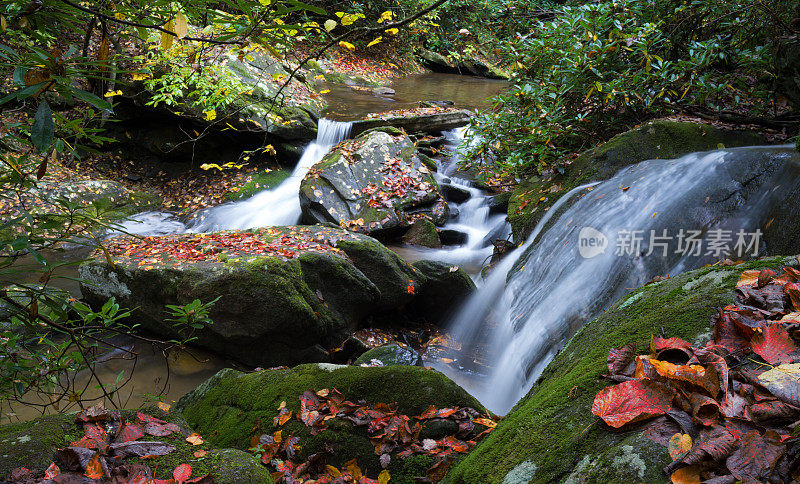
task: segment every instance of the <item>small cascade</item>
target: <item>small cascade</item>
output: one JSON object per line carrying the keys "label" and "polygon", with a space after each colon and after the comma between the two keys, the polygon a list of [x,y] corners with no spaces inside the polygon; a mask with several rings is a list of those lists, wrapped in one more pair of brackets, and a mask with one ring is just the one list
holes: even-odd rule
{"label": "small cascade", "polygon": [[222,230],[241,230],[259,227],[297,224],[301,215],[299,191],[302,180],[311,167],[318,162],[337,144],[348,137],[353,123],[328,120],[323,118],[319,120],[317,139],[309,144],[305,149],[300,160],[291,175],[278,186],[258,193],[249,199],[223,204],[199,211],[193,218],[193,223],[190,227],[191,232],[210,232]]}
{"label": "small cascade", "polygon": [[[581,186],[568,193],[549,210],[524,245],[508,256],[450,322],[451,336],[463,346],[462,368],[465,387],[493,411],[503,414],[527,392],[550,361],[572,335],[615,300],[657,276],[670,276],[723,259],[727,255],[707,250],[715,235],[725,234],[733,251],[738,243],[752,244],[757,230],[762,230],[776,201],[800,185],[798,155],[789,148],[760,148],[756,147],[691,154],[676,160],[652,160],[628,167],[609,180],[592,186]],[[475,380],[469,369],[475,350],[485,353],[490,373]],[[688,250],[686,235],[695,230],[705,242],[701,251]],[[760,245],[757,240],[744,252],[749,256]],[[635,246],[632,237],[642,237]]]}
{"label": "small cascade", "polygon": [[434,175],[441,188],[449,186],[454,189],[467,192],[469,196],[461,203],[448,202],[452,212],[457,213],[441,229],[466,235],[464,243],[440,249],[418,249],[425,258],[443,261],[459,265],[477,272],[491,257],[493,249],[492,241],[506,238],[511,233],[504,214],[491,214],[490,203],[492,198],[470,181],[454,176],[461,160],[466,128],[458,128],[444,132],[447,142],[447,147],[451,155],[437,161],[437,171]]}

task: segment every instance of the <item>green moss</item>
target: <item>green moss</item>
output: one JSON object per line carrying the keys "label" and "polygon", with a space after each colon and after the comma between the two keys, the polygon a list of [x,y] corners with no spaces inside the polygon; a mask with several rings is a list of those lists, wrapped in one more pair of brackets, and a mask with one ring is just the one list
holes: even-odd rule
{"label": "green moss", "polygon": [[408,347],[403,347],[395,343],[381,346],[373,348],[365,352],[354,361],[353,365],[359,366],[363,364],[370,364],[372,360],[379,360],[384,366],[395,365],[422,365],[422,360],[420,355],[414,350]]}
{"label": "green moss", "polygon": [[[630,439],[639,434],[607,432],[590,410],[596,393],[610,383],[598,377],[607,372],[606,359],[610,348],[635,342],[641,350],[648,348],[651,334],[678,337],[691,341],[711,331],[711,319],[719,307],[734,301],[735,284],[741,272],[746,269],[777,268],[791,260],[782,258],[772,258],[732,267],[714,266],[687,273],[665,281],[648,285],[623,298],[576,334],[546,369],[530,391],[487,438],[450,473],[447,483],[499,482],[518,465],[528,461],[537,469],[529,482],[551,483],[565,480],[582,461],[595,477],[577,482],[634,482],[662,482],[667,479],[660,472],[666,453],[665,448]],[[612,466],[614,460],[628,453],[628,463],[645,462],[645,477],[619,472],[619,465],[628,465],[617,460],[617,467]]]}
{"label": "green moss", "polygon": [[80,431],[73,422],[75,414],[45,416],[29,422],[14,424],[8,424],[0,426],[0,480],[7,477],[11,470],[21,467],[26,467],[30,469],[46,469],[53,460],[54,449],[66,446],[71,442],[80,439]]}
{"label": "green moss", "polygon": [[292,173],[288,170],[279,169],[266,172],[258,172],[252,176],[251,180],[241,187],[235,192],[229,192],[224,195],[225,200],[232,201],[249,198],[263,190],[274,188],[282,183]]}
{"label": "green moss", "polygon": [[[221,447],[247,448],[258,419],[262,432],[273,433],[279,429],[272,422],[282,401],[295,413],[299,408],[299,397],[305,390],[338,389],[349,401],[363,400],[370,404],[398,402],[398,412],[408,415],[418,415],[433,403],[438,407],[451,406],[468,406],[484,411],[480,403],[440,373],[419,367],[405,367],[399,366],[371,368],[315,364],[307,364],[284,370],[269,370],[246,374],[231,370],[222,370],[209,381],[179,401],[178,406],[191,424],[214,444]],[[367,474],[375,478],[380,471],[380,463],[364,427],[354,428],[348,421],[330,420],[328,430],[312,436],[308,428],[294,418],[282,427],[284,439],[289,434],[299,436],[302,449],[299,458],[303,459],[329,445],[335,449],[328,462],[338,467],[354,457]],[[394,456],[393,463],[399,469],[407,465]]]}
{"label": "green moss", "polygon": [[609,141],[583,153],[567,167],[566,174],[544,179],[536,175],[523,181],[513,190],[509,200],[508,215],[515,241],[519,242],[525,239],[552,204],[571,189],[585,183],[608,179],[624,167],[650,159],[674,159],[689,153],[741,146],[765,144],[766,140],[763,136],[754,132],[725,130],[710,125],[662,120],[657,120],[616,136]]}

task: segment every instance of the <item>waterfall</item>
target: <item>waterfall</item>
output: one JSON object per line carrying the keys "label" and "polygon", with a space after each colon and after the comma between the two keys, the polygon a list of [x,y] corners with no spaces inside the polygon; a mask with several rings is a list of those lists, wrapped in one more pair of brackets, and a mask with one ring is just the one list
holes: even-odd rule
{"label": "waterfall", "polygon": [[194,232],[210,232],[222,230],[241,230],[259,227],[297,224],[301,215],[299,192],[301,182],[311,167],[318,162],[337,144],[348,137],[353,123],[333,121],[324,118],[319,121],[317,139],[306,147],[297,165],[289,177],[276,187],[258,193],[249,199],[227,203],[198,211],[190,228]]}
{"label": "waterfall", "polygon": [[[595,186],[579,186],[561,198],[540,221],[526,243],[505,259],[450,323],[452,337],[462,343],[463,361],[471,361],[470,350],[479,347],[488,352],[489,374],[476,383],[466,385],[492,411],[504,413],[527,392],[549,362],[573,334],[616,299],[658,275],[669,276],[726,258],[724,254],[704,252],[714,234],[729,234],[733,244],[739,231],[754,240],[776,198],[793,190],[785,182],[799,183],[797,156],[789,147],[736,149],[692,154],[676,160],[650,160],[624,169],[616,176]],[[681,253],[681,245],[686,249],[688,231],[708,242],[701,253]],[[627,247],[628,234],[641,234],[641,244]],[[581,195],[570,207],[565,204]]]}

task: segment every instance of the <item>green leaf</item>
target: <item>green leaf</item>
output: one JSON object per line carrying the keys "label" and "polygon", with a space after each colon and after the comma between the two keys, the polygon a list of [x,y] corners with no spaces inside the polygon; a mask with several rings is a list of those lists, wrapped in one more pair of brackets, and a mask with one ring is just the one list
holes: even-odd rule
{"label": "green leaf", "polygon": [[100,109],[105,110],[112,110],[112,104],[102,99],[96,95],[92,93],[83,90],[77,89],[72,89],[72,94],[79,99],[84,101]]}
{"label": "green leaf", "polygon": [[40,152],[45,152],[53,142],[54,136],[54,128],[52,111],[48,103],[44,100],[40,100],[38,109],[34,119],[34,124],[31,133],[31,140]]}

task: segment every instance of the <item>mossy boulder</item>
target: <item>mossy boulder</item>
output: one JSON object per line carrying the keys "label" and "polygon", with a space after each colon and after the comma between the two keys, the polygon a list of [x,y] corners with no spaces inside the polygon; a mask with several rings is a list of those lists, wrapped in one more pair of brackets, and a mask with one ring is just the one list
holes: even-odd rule
{"label": "mossy boulder", "polygon": [[[255,427],[260,423],[259,433],[273,433],[281,429],[284,437],[291,435],[300,437],[299,444],[302,448],[296,460],[300,462],[310,455],[323,450],[329,445],[333,451],[326,456],[328,463],[337,467],[354,458],[368,477],[376,478],[381,469],[379,459],[364,427],[355,427],[349,422],[336,418],[329,421],[326,429],[315,435],[300,421],[294,418],[282,426],[273,425],[282,401],[295,415],[299,408],[299,397],[307,390],[337,389],[351,402],[363,401],[369,404],[396,403],[398,413],[411,416],[418,415],[430,406],[443,407],[470,407],[485,413],[481,404],[456,384],[435,370],[408,366],[374,367],[343,366],[327,364],[304,364],[291,369],[261,371],[248,374],[229,369],[223,370],[180,400],[177,406],[190,424],[216,446],[247,449]],[[404,460],[393,454],[388,469],[394,483],[412,483],[415,476],[424,476],[426,467],[433,464],[429,457],[417,457]]]}
{"label": "mossy boulder", "polygon": [[[166,413],[154,407],[122,411],[122,419],[135,421],[138,411],[179,425],[181,431],[165,437],[144,436],[141,441],[160,441],[173,445],[176,449],[169,454],[149,460],[147,464],[154,472],[154,477],[163,479],[172,478],[172,471],[180,464],[190,464],[193,478],[210,472],[218,484],[246,483],[251,484],[269,484],[273,482],[267,470],[251,455],[238,449],[215,448],[206,442],[200,446],[192,446],[184,438],[193,432],[179,413],[175,412]],[[65,448],[85,435],[83,429],[74,422],[76,412],[43,416],[27,422],[0,425],[0,480],[7,479],[13,469],[23,467],[42,473],[54,460],[56,449]],[[206,450],[207,454],[200,458],[193,456],[198,449]]]}
{"label": "mossy boulder", "polygon": [[[169,319],[165,306],[187,304],[196,299],[207,302],[220,298],[209,313],[214,323],[197,330],[195,344],[254,366],[272,366],[308,361],[329,361],[328,348],[338,346],[350,332],[368,321],[384,318],[404,322],[403,315],[418,317],[418,307],[430,307],[453,300],[442,297],[440,286],[443,275],[436,270],[424,271],[408,264],[374,239],[338,228],[325,226],[291,226],[205,234],[186,234],[149,238],[143,241],[123,237],[111,240],[107,244],[113,265],[101,254],[80,266],[83,294],[89,303],[99,306],[112,296],[124,307],[135,308],[134,317],[141,328],[171,338],[183,335]],[[463,296],[475,286],[470,285],[453,288]],[[452,279],[461,275],[456,272],[447,275]],[[180,255],[187,253],[195,254],[188,259]]]}
{"label": "mossy boulder", "polygon": [[760,134],[748,131],[724,129],[709,125],[665,120],[657,120],[621,134],[595,148],[586,151],[570,164],[563,175],[533,176],[520,183],[513,191],[509,199],[508,216],[515,241],[520,242],[526,238],[551,206],[563,195],[573,188],[588,182],[607,180],[624,167],[650,159],[674,159],[689,153],[734,147],[766,144],[766,139]]}
{"label": "mossy boulder", "polygon": [[423,362],[421,355],[415,350],[407,346],[402,346],[396,343],[393,343],[373,348],[365,352],[354,361],[353,365],[359,366],[364,365],[373,365],[376,361],[385,366],[395,365],[416,366],[421,366]]}
{"label": "mossy boulder", "polygon": [[416,52],[416,56],[423,65],[435,72],[470,75],[492,79],[508,79],[509,76],[499,68],[474,56],[462,56],[458,58],[453,58],[425,49],[420,49]]}
{"label": "mossy boulder", "polygon": [[438,234],[436,226],[429,220],[425,219],[421,219],[414,222],[410,229],[404,235],[402,239],[404,243],[411,245],[433,248],[440,248],[442,244]]}
{"label": "mossy boulder", "polygon": [[372,114],[366,118],[353,122],[351,133],[357,135],[370,130],[386,128],[400,129],[408,133],[421,133],[439,135],[443,131],[467,125],[473,116],[471,112],[451,107],[435,106],[435,105],[408,110],[399,110]]}
{"label": "mossy boulder", "polygon": [[526,396],[519,401],[493,432],[449,473],[446,483],[500,482],[507,483],[552,483],[556,482],[589,483],[670,482],[661,470],[672,461],[666,447],[650,440],[638,429],[627,431],[612,431],[598,421],[591,411],[593,400],[598,391],[611,383],[599,377],[607,373],[606,362],[609,350],[633,342],[640,348],[648,348],[651,335],[682,338],[697,345],[704,345],[712,336],[712,317],[721,307],[735,301],[735,285],[741,273],[746,269],[779,268],[786,264],[798,264],[794,258],[775,257],[734,266],[711,266],[643,287],[622,298],[576,334],[548,366]]}
{"label": "mossy boulder", "polygon": [[365,133],[354,139],[345,141],[310,169],[300,186],[300,199],[304,223],[330,222],[350,229],[372,234],[402,233],[418,218],[428,218],[438,225],[442,225],[448,217],[448,207],[430,170],[424,166],[417,149],[409,137],[402,133],[383,130],[374,130]]}

